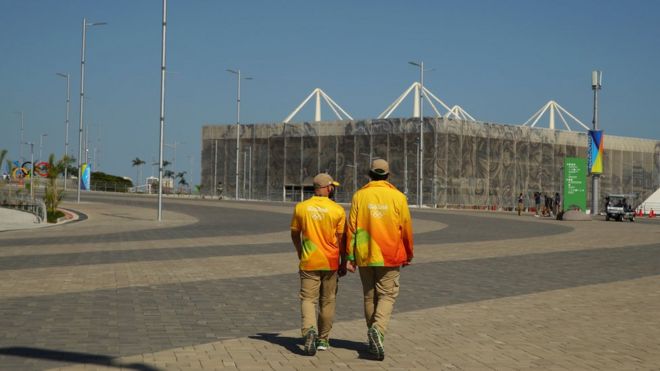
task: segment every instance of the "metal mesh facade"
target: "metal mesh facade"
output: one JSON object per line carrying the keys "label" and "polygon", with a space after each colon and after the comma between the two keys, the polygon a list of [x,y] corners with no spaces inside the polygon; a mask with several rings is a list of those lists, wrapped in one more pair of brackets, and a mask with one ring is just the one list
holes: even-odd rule
{"label": "metal mesh facade", "polygon": [[[337,200],[349,202],[354,191],[366,183],[370,159],[379,157],[389,160],[391,172],[390,181],[408,196],[410,202],[415,204],[417,197],[419,119],[410,118],[289,124],[263,124],[241,125],[238,179],[239,198],[280,201],[297,201],[303,197],[303,186],[311,184],[311,178],[320,171],[326,171],[343,184]],[[518,193],[522,192],[530,198],[535,191],[554,194],[561,191],[563,158],[568,157],[587,157],[587,134],[583,133],[438,118],[426,118],[424,124],[423,188],[425,204],[438,207],[499,208],[513,208]],[[660,141],[610,136],[605,136],[604,171],[601,177],[601,194],[638,192],[642,201],[660,186]],[[223,197],[234,198],[236,189],[236,125],[208,125],[202,129],[202,193],[217,196],[214,185],[220,183]]]}

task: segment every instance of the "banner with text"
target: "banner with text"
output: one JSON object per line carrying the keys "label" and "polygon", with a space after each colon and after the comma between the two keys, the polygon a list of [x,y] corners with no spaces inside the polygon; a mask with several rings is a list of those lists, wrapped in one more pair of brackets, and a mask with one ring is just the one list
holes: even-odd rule
{"label": "banner with text", "polygon": [[564,159],[564,193],[563,197],[564,201],[562,205],[563,210],[579,209],[583,211],[586,210],[587,188],[587,163],[586,159],[580,158],[573,158],[569,157]]}

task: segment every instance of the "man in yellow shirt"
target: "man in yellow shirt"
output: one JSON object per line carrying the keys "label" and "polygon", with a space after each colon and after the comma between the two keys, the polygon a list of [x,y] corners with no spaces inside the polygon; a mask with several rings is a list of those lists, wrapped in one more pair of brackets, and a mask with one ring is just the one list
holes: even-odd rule
{"label": "man in yellow shirt", "polygon": [[346,252],[348,263],[347,269],[353,272],[358,265],[363,288],[365,317],[368,329],[369,349],[379,360],[384,360],[384,336],[399,290],[400,267],[409,264],[413,257],[413,244],[412,225],[410,213],[405,195],[388,182],[389,168],[387,161],[379,158],[372,162],[369,174],[371,181],[354,194],[350,211],[347,229],[347,241]]}
{"label": "man in yellow shirt", "polygon": [[[340,265],[340,256],[343,249],[342,244],[346,218],[344,209],[329,198],[339,184],[333,180],[331,176],[325,173],[320,173],[314,179],[314,196],[296,205],[291,224],[291,238],[300,259],[299,272],[301,283],[300,293],[302,322],[302,333],[305,343],[305,352],[310,355],[314,355],[317,350],[326,350],[329,346],[329,337],[335,313],[338,276],[345,274],[345,269],[338,272]],[[318,320],[316,314],[316,306],[317,302],[319,306]]]}

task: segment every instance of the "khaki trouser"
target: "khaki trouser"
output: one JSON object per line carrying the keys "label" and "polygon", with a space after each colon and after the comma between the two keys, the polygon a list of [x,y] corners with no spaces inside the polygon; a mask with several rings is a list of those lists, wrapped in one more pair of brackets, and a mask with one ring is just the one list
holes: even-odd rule
{"label": "khaki trouser", "polygon": [[[320,339],[328,340],[335,314],[338,276],[336,271],[303,271],[299,271],[301,282],[300,296],[301,302],[302,330],[302,335],[304,336],[311,326],[317,328]],[[317,319],[316,308],[317,303],[319,304],[318,321]]]}
{"label": "khaki trouser", "polygon": [[359,267],[360,278],[362,282],[364,299],[364,310],[366,322],[368,327],[376,327],[382,334],[386,333],[388,325],[395,301],[399,293],[399,287],[400,267]]}

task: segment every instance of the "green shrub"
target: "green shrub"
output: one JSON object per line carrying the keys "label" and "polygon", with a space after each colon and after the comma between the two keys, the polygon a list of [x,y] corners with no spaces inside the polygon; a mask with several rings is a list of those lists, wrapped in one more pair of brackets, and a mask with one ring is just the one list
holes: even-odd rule
{"label": "green shrub", "polygon": [[50,223],[56,223],[58,218],[63,217],[66,215],[62,212],[63,211],[57,210],[54,212],[47,211],[47,222]]}

